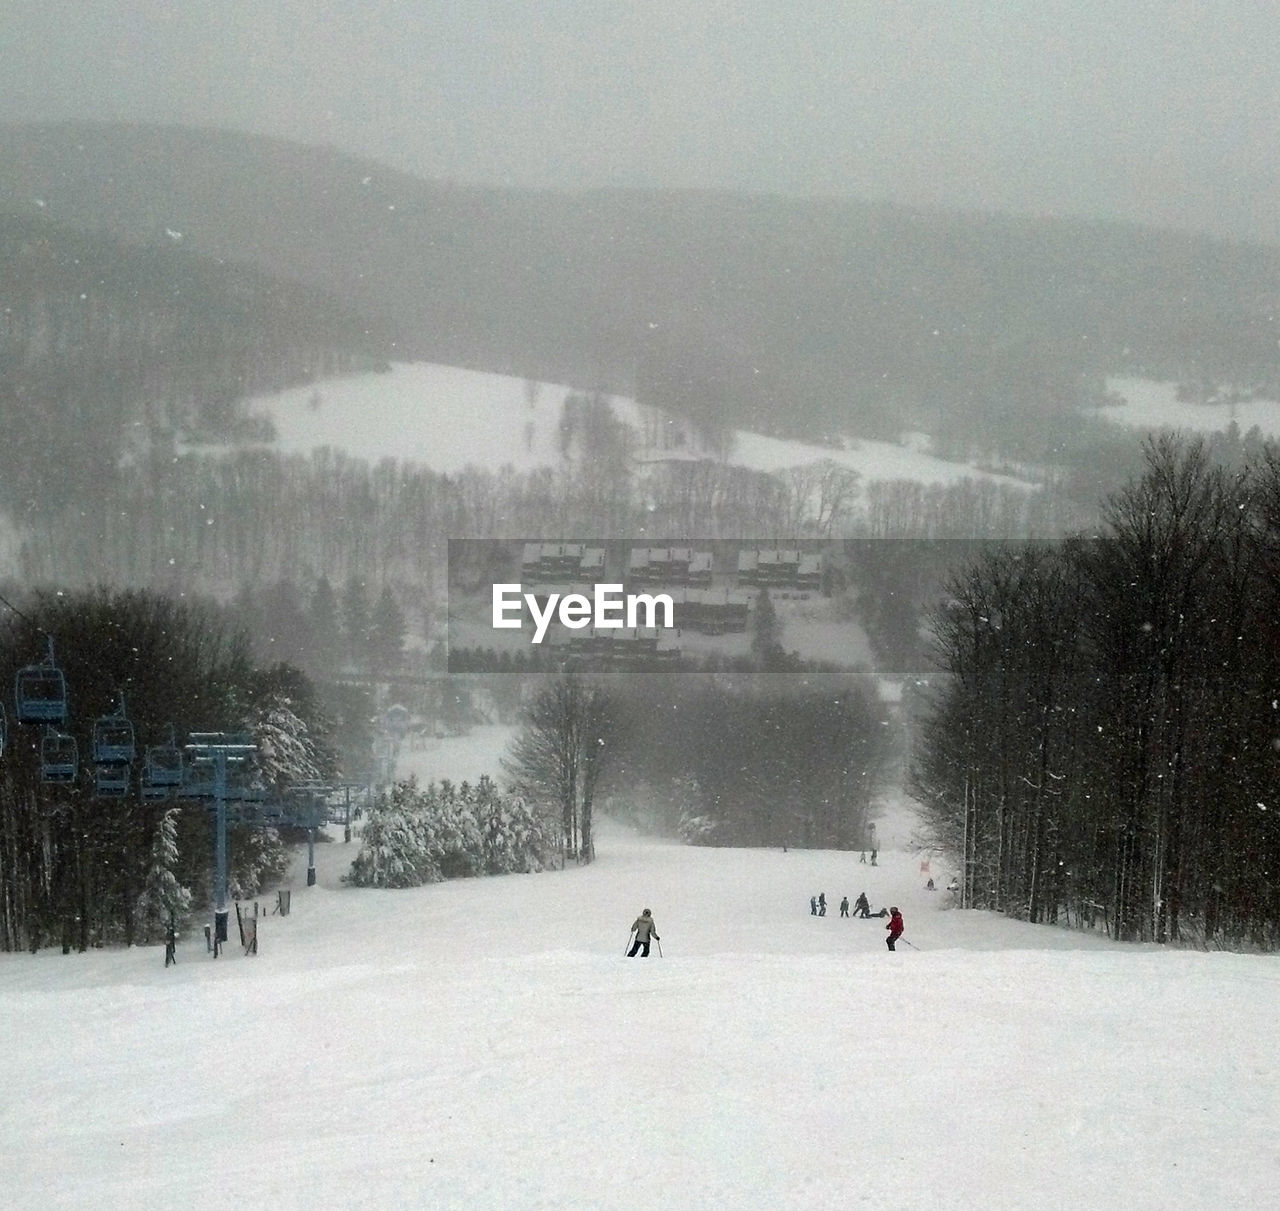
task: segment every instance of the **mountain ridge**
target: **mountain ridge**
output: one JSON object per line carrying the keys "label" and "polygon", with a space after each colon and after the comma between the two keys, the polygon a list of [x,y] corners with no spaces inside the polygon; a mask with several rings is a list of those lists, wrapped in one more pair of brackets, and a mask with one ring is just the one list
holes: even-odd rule
{"label": "mountain ridge", "polygon": [[907,426],[962,433],[997,416],[1031,430],[1100,396],[1103,375],[1130,370],[1209,386],[1222,382],[1275,394],[1280,378],[1273,328],[1280,291],[1280,250],[1125,224],[913,209],[880,202],[689,190],[601,189],[553,192],[434,182],[334,150],[233,132],[110,124],[0,127],[0,212],[44,211],[66,225],[98,229],[134,243],[163,242],[167,228],[213,259],[234,259],[315,289],[397,330],[397,355],[617,392],[705,421],[810,438],[853,429],[887,437]]}

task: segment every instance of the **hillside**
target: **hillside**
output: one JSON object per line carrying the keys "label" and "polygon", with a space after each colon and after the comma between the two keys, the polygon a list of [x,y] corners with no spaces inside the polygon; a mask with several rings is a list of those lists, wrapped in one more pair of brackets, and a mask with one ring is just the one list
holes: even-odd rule
{"label": "hillside", "polygon": [[1280,292],[1280,251],[1121,225],[925,211],[847,201],[659,191],[525,192],[427,182],[337,153],[246,136],[173,128],[80,125],[0,128],[0,210],[27,214],[37,205],[61,223],[104,230],[137,244],[163,243],[165,229],[181,231],[192,249],[311,285],[399,329],[403,355],[625,393],[715,425],[813,437],[840,431],[892,437],[905,427],[981,441],[985,431],[1019,429],[1034,448],[1053,417],[1100,396],[1103,375],[1128,371],[1184,380],[1208,392],[1220,381],[1274,393],[1280,369],[1271,318]]}
{"label": "hillside", "polygon": [[[401,892],[348,890],[338,882],[357,845],[318,845],[319,886],[308,888],[296,867],[291,915],[261,920],[259,954],[209,959],[198,930],[178,946],[178,966],[164,970],[162,948],[0,957],[0,1024],[23,1043],[0,1057],[6,1098],[0,1149],[8,1207],[224,1206],[232,1204],[626,1209],[861,1206],[909,1211],[994,1207],[1115,1209],[1266,1206],[1271,1189],[1271,1131],[1280,1085],[1265,1021],[1275,986],[1265,958],[1121,947],[1090,936],[945,908],[946,892],[926,892],[915,851],[882,851],[878,867],[859,864],[857,852],[693,849],[643,840],[615,826],[602,831],[599,861],[584,870],[463,880]],[[901,906],[912,946],[887,953],[882,920],[841,920],[835,905],[865,889],[873,903]],[[625,960],[628,925],[647,904],[660,928],[663,957]],[[832,908],[825,919],[808,915],[808,898],[824,889]]]}
{"label": "hillside", "polygon": [[174,439],[201,440],[263,436],[238,405],[241,398],[255,391],[281,388],[323,374],[381,365],[392,342],[388,334],[312,287],[281,281],[252,266],[215,260],[189,250],[180,231],[170,228],[159,243],[138,246],[103,233],[61,226],[39,210],[25,215],[0,214],[0,281],[4,285],[0,318],[0,421],[8,437],[0,455],[0,506],[18,514],[54,512],[61,503],[99,505],[105,488],[131,460]]}

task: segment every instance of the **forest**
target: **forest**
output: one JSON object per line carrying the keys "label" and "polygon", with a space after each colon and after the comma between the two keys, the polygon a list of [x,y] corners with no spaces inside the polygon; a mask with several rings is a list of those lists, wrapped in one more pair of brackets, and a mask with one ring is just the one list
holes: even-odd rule
{"label": "forest", "polygon": [[924,709],[913,780],[938,844],[959,857],[964,871],[962,903],[1031,920],[1099,927],[1119,939],[1275,948],[1280,939],[1280,833],[1275,796],[1280,748],[1280,599],[1280,456],[1274,448],[1234,469],[1211,460],[1203,443],[1161,438],[1148,443],[1145,473],[1108,497],[1097,536],[987,550],[955,574],[934,618],[943,686]]}
{"label": "forest", "polygon": [[249,417],[239,403],[248,394],[309,381],[316,376],[384,365],[388,340],[360,319],[314,291],[274,280],[255,270],[190,254],[179,243],[139,248],[94,231],[80,232],[40,218],[0,214],[0,278],[4,285],[0,319],[0,419],[8,438],[0,450],[0,507],[19,517],[93,504],[106,486],[131,477],[150,453],[174,451],[177,443],[224,444],[272,437],[261,418]]}

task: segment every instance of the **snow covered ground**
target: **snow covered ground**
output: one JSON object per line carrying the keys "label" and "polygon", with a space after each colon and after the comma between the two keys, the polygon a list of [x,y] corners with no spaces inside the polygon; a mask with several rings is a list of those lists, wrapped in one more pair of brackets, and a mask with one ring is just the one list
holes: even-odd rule
{"label": "snow covered ground", "polygon": [[1199,432],[1224,431],[1234,421],[1243,435],[1257,425],[1265,438],[1280,437],[1280,402],[1269,400],[1255,400],[1236,403],[1204,404],[1177,400],[1177,383],[1135,378],[1117,378],[1108,379],[1107,390],[1123,398],[1126,403],[1097,409],[1099,415],[1119,425],[1144,429],[1173,428]]}
{"label": "snow covered ground", "polygon": [[519,730],[515,727],[495,724],[474,728],[464,735],[440,738],[426,737],[416,749],[402,744],[396,766],[395,776],[399,781],[414,777],[423,785],[447,779],[456,784],[466,781],[475,783],[483,773],[500,781],[500,759]]}
{"label": "snow covered ground", "polygon": [[[855,853],[694,849],[641,838],[602,821],[597,864],[582,870],[460,881],[400,893],[346,888],[340,883],[357,843],[318,845],[319,885],[309,889],[295,867],[292,915],[262,921],[260,954],[209,959],[201,938],[184,940],[176,969],[164,970],[161,949],[0,956],[0,1170],[5,1208],[648,1208],[1105,1209],[1229,1208],[1273,1205],[1280,1096],[1280,1049],[1270,1023],[1280,985],[1275,958],[1156,951],[948,908],[946,892],[926,892],[917,852],[885,849],[874,869]],[[442,744],[424,773],[457,777],[484,770],[507,733],[492,728],[456,748]],[[860,892],[903,909],[912,946],[886,953],[883,921],[841,920],[837,903]],[[629,924],[644,906],[654,909],[664,956],[625,960]],[[810,917],[808,898],[825,890],[829,915]]]}
{"label": "snow covered ground", "polygon": [[[560,465],[559,432],[562,405],[569,388],[496,374],[425,363],[397,363],[386,373],[364,373],[330,379],[247,401],[248,410],[269,416],[277,429],[277,447],[285,452],[305,452],[326,445],[371,462],[392,457],[451,473],[472,466],[496,470],[507,464],[521,470]],[[858,471],[865,481],[907,479],[929,484],[948,484],[966,477],[1030,486],[965,465],[943,461],[923,452],[917,439],[904,445],[860,439],[843,450],[738,431],[728,460],[757,470],[774,471],[829,459]],[[645,410],[627,397],[611,397],[615,413],[639,434],[654,427],[645,423]],[[695,457],[695,451],[685,450],[641,450],[643,460]]]}

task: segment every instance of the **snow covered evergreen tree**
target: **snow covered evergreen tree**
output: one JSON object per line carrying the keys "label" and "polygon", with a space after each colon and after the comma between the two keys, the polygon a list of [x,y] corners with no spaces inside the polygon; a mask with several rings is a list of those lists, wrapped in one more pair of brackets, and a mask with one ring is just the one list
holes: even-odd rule
{"label": "snow covered evergreen tree", "polygon": [[137,903],[137,913],[140,935],[145,942],[163,936],[171,918],[181,930],[190,910],[192,897],[190,889],[180,884],[177,877],[179,854],[177,839],[177,819],[180,809],[175,807],[168,810],[161,816],[152,841],[145,888]]}
{"label": "snow covered evergreen tree", "polygon": [[439,880],[438,868],[429,852],[422,825],[422,797],[415,780],[395,784],[388,792],[381,793],[369,809],[363,832],[361,849],[352,866],[348,880],[358,886],[392,888],[414,887]]}
{"label": "snow covered evergreen tree", "polygon": [[548,869],[557,841],[524,799],[502,794],[486,775],[474,786],[464,783],[457,788],[447,781],[421,788],[413,781],[398,784],[373,804],[364,830],[362,848],[352,866],[349,881],[359,886],[411,887],[448,878]]}
{"label": "snow covered evergreen tree", "polygon": [[259,774],[267,786],[278,790],[291,783],[319,780],[322,776],[320,752],[307,724],[294,710],[292,700],[283,695],[272,694],[245,723],[257,746],[256,760]]}

